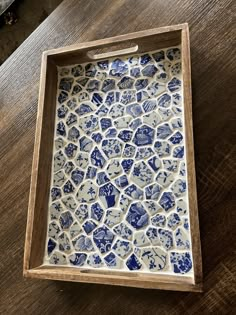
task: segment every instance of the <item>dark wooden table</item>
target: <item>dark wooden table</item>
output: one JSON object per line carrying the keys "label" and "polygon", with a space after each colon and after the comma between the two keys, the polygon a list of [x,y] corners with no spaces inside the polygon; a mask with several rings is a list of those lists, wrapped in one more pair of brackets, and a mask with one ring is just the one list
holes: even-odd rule
{"label": "dark wooden table", "polygon": [[[233,208],[236,204],[233,200],[233,187],[235,176],[235,139],[233,115],[233,106],[235,102],[235,76],[236,72],[235,43],[235,26],[233,29],[233,0],[204,0],[200,1],[190,0],[148,0],[98,0],[66,0],[58,7],[0,68],[0,238],[1,244],[0,267],[0,314],[41,314],[168,314],[235,314],[235,257],[233,253]],[[31,280],[22,278],[22,265],[25,230],[35,129],[41,53],[47,49],[85,41],[103,38],[135,31],[184,22],[188,22],[190,26],[192,67],[194,128],[197,180],[203,260],[204,280],[204,294],[161,291],[76,283]]]}

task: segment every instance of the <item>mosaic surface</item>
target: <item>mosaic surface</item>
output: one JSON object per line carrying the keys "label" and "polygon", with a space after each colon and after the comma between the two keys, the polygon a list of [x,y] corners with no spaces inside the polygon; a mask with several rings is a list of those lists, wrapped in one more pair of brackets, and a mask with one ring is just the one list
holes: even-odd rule
{"label": "mosaic surface", "polygon": [[145,54],[122,58],[118,58],[59,68],[58,87],[53,166],[50,195],[48,231],[45,258],[45,264],[49,264],[130,271],[178,274],[192,274],[191,243],[189,229],[183,117],[181,54],[179,46]]}

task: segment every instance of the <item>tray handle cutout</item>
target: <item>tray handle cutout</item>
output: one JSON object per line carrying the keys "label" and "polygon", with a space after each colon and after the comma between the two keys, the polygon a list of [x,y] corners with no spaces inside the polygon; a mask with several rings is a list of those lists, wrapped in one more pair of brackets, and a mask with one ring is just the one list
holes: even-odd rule
{"label": "tray handle cutout", "polygon": [[107,47],[102,48],[94,50],[88,51],[87,54],[88,57],[93,60],[103,59],[111,57],[113,57],[130,54],[137,52],[139,47],[138,46],[137,44],[133,43],[126,43],[122,45],[110,45]]}

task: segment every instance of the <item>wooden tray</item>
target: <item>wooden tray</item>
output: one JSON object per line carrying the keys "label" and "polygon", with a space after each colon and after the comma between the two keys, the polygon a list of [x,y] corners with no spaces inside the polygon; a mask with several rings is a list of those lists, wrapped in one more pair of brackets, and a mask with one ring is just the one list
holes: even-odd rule
{"label": "wooden tray", "polygon": [[201,255],[196,191],[192,126],[189,36],[188,25],[183,24],[139,32],[75,45],[44,52],[42,58],[38,113],[27,224],[24,261],[24,277],[61,280],[187,291],[202,291]]}

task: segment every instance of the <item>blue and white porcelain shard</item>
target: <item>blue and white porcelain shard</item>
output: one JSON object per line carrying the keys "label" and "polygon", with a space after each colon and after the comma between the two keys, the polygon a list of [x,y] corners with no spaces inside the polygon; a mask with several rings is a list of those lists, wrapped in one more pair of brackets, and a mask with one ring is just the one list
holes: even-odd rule
{"label": "blue and white porcelain shard", "polygon": [[102,141],[102,149],[104,153],[107,157],[108,159],[116,157],[119,157],[121,154],[123,145],[121,141],[117,139],[107,139]]}
{"label": "blue and white porcelain shard", "polygon": [[125,194],[130,197],[134,200],[142,200],[143,198],[143,194],[144,196],[143,190],[142,190],[139,188],[134,184],[133,184],[129,186],[124,190],[124,192]]}
{"label": "blue and white porcelain shard", "polygon": [[118,82],[117,87],[118,85],[119,89],[123,90],[121,89],[130,89],[132,88],[134,83],[134,79],[130,77],[126,76],[125,76]]}
{"label": "blue and white porcelain shard", "polygon": [[53,163],[54,168],[54,172],[56,172],[61,169],[62,169],[62,168],[64,165],[66,161],[66,158],[62,151],[61,150],[57,152],[56,152],[54,156],[54,165]]}
{"label": "blue and white porcelain shard", "polygon": [[[99,143],[100,143],[103,138],[102,134],[98,132],[99,133],[93,133],[91,136],[92,140],[93,140],[98,144]],[[91,146],[90,150],[87,152],[90,152],[92,148],[93,147]],[[93,145],[92,141],[91,140],[91,144]]]}
{"label": "blue and white porcelain shard", "polygon": [[70,228],[70,230],[69,228],[70,236],[72,239],[74,238],[82,232],[82,229],[78,222],[75,222]]}
{"label": "blue and white porcelain shard", "polygon": [[149,100],[145,100],[142,105],[144,112],[147,112],[145,113],[153,111],[157,108],[157,103],[155,99],[154,100],[150,99],[147,99]]}
{"label": "blue and white porcelain shard", "polygon": [[160,158],[162,158],[170,155],[171,149],[171,148],[170,144],[166,141],[156,141],[154,144],[154,149],[157,153]]}
{"label": "blue and white porcelain shard", "polygon": [[64,142],[63,138],[59,137],[60,138],[56,138],[54,142],[55,146],[55,149],[58,150],[62,149],[65,145],[65,140]]}
{"label": "blue and white porcelain shard", "polygon": [[92,242],[90,238],[89,237],[84,235],[79,235],[81,236],[76,237],[72,242],[73,245],[75,250],[78,251],[82,251],[82,252],[86,251],[87,252],[94,251],[94,247]]}
{"label": "blue and white porcelain shard", "polygon": [[79,130],[75,127],[73,125],[73,127],[69,129],[68,134],[68,140],[70,141],[77,142],[78,138],[79,138],[80,134]]}
{"label": "blue and white porcelain shard", "polygon": [[106,170],[109,177],[112,178],[117,177],[120,173],[121,175],[122,169],[120,163],[121,162],[117,159],[111,159],[109,163]]}
{"label": "blue and white porcelain shard", "polygon": [[126,175],[123,175],[119,177],[120,178],[115,179],[115,183],[119,188],[123,188],[127,186],[129,184],[128,179]]}
{"label": "blue and white porcelain shard", "polygon": [[138,146],[150,145],[153,143],[154,139],[154,129],[146,125],[141,126],[143,127],[139,127],[135,133],[133,140],[134,144]]}
{"label": "blue and white porcelain shard", "polygon": [[157,200],[159,197],[161,193],[162,187],[159,185],[155,183],[150,185],[146,187],[145,188],[145,196],[147,200]]}
{"label": "blue and white porcelain shard", "polygon": [[120,223],[120,224],[115,226],[113,229],[114,233],[120,237],[124,239],[129,240],[130,240],[131,242],[133,233],[132,230],[124,223]]}
{"label": "blue and white porcelain shard", "polygon": [[135,271],[140,269],[142,266],[142,265],[138,259],[135,254],[133,254],[127,259],[126,264],[129,270],[135,270]]}
{"label": "blue and white porcelain shard", "polygon": [[89,135],[90,134],[94,131],[98,129],[99,128],[98,121],[98,117],[97,117],[94,115],[88,115],[90,116],[86,116],[80,117],[79,122],[79,126],[83,132]]}
{"label": "blue and white porcelain shard", "polygon": [[78,146],[72,143],[69,143],[65,148],[65,153],[68,158],[72,158],[75,157],[77,150]]}
{"label": "blue and white porcelain shard", "polygon": [[49,263],[55,265],[53,264],[58,265],[65,265],[69,264],[67,262],[66,255],[61,253],[62,252],[57,251],[57,252],[55,251],[51,256],[49,260]]}
{"label": "blue and white porcelain shard", "polygon": [[121,259],[116,256],[113,252],[111,252],[106,256],[105,255],[104,260],[108,268],[111,269],[109,268],[116,269],[120,269],[122,264],[122,263]]}
{"label": "blue and white porcelain shard", "polygon": [[160,228],[159,230],[158,228],[158,233],[160,241],[163,247],[167,250],[171,249],[173,246],[173,233],[171,231],[164,229]]}
{"label": "blue and white porcelain shard", "polygon": [[53,221],[51,222],[50,223],[48,229],[48,236],[56,240],[58,239],[59,234],[61,231],[61,230],[57,223]]}
{"label": "blue and white porcelain shard", "polygon": [[162,227],[164,227],[166,223],[166,219],[165,215],[161,214],[157,214],[151,218],[151,222],[153,226]]}
{"label": "blue and white porcelain shard", "polygon": [[186,185],[186,181],[181,179],[176,180],[173,184],[172,183],[171,189],[176,197],[182,197],[185,193],[187,188]]}
{"label": "blue and white porcelain shard", "polygon": [[192,269],[192,263],[191,256],[189,252],[171,252],[170,255],[170,260],[174,273],[186,274],[187,273]]}
{"label": "blue and white porcelain shard", "polygon": [[121,164],[124,171],[124,172],[128,174],[130,171],[134,162],[134,160],[132,159],[126,159],[122,161]]}
{"label": "blue and white porcelain shard", "polygon": [[110,180],[107,175],[106,172],[102,171],[102,172],[97,173],[97,177],[96,182],[98,186],[100,186],[106,183],[107,182],[111,181]]}
{"label": "blue and white porcelain shard", "polygon": [[112,122],[110,118],[101,118],[100,121],[101,130],[104,131],[112,126]]}
{"label": "blue and white porcelain shard", "polygon": [[96,114],[99,118],[100,117],[106,116],[106,115],[108,112],[108,108],[104,105],[100,106],[99,109],[95,112],[95,116]]}
{"label": "blue and white porcelain shard", "polygon": [[161,120],[161,118],[158,113],[154,112],[150,112],[152,113],[149,113],[143,116],[143,122],[148,125],[152,127],[157,127],[157,126]]}
{"label": "blue and white porcelain shard", "polygon": [[156,156],[151,157],[153,158],[148,159],[148,163],[149,165],[153,170],[153,171],[157,172],[161,167],[161,160]]}
{"label": "blue and white porcelain shard", "polygon": [[112,116],[110,117],[114,119],[120,117],[122,117],[123,116],[125,111],[125,107],[123,105],[119,104],[114,104],[109,111],[109,116]]}
{"label": "blue and white porcelain shard", "polygon": [[156,182],[163,187],[169,187],[172,182],[174,181],[174,177],[172,173],[165,171],[162,171],[158,172],[158,173],[156,177]]}
{"label": "blue and white porcelain shard", "polygon": [[73,196],[66,196],[61,199],[61,200],[63,204],[66,208],[67,209],[71,211],[72,212],[74,212],[75,208],[76,210],[77,204],[77,203]]}
{"label": "blue and white porcelain shard", "polygon": [[126,196],[122,194],[120,197],[119,208],[124,212],[126,212],[130,203],[131,203],[131,200]]}
{"label": "blue and white porcelain shard", "polygon": [[96,199],[98,188],[91,180],[87,180],[81,185],[78,191],[76,196],[77,200],[81,203],[83,202],[88,203],[90,203],[96,200]]}
{"label": "blue and white porcelain shard", "polygon": [[59,222],[62,230],[66,229],[65,230],[69,229],[73,222],[74,221],[70,211],[68,211],[61,213],[61,214],[59,218]]}
{"label": "blue and white porcelain shard", "polygon": [[146,234],[148,238],[152,245],[160,245],[160,240],[159,240],[157,228],[151,227],[150,227],[146,230]]}
{"label": "blue and white porcelain shard", "polygon": [[75,168],[75,166],[72,161],[68,161],[64,166],[64,170],[67,175],[69,175],[74,168]]}
{"label": "blue and white porcelain shard", "polygon": [[137,231],[139,232],[135,232],[133,244],[138,247],[145,246],[149,245],[150,243],[144,231]]}
{"label": "blue and white porcelain shard", "polygon": [[161,196],[160,200],[159,201],[160,206],[166,211],[168,211],[174,207],[175,205],[175,198],[172,192],[164,192]]}
{"label": "blue and white porcelain shard", "polygon": [[105,207],[107,209],[115,206],[119,196],[120,192],[111,182],[108,183],[99,188],[99,197],[102,203]]}
{"label": "blue and white porcelain shard", "polygon": [[135,202],[137,203],[132,203],[128,211],[126,219],[129,224],[135,229],[141,229],[148,225],[148,221],[149,221],[148,215],[141,202]]}
{"label": "blue and white porcelain shard", "polygon": [[91,218],[96,220],[97,221],[101,221],[102,217],[103,217],[104,211],[103,209],[97,201],[96,203],[92,204],[91,207]]}
{"label": "blue and white porcelain shard", "polygon": [[94,221],[90,220],[87,220],[87,222],[86,220],[82,226],[84,230],[86,233],[86,234],[90,234],[97,226],[97,225]]}
{"label": "blue and white porcelain shard", "polygon": [[96,176],[97,170],[97,168],[92,166],[90,166],[87,168],[86,177],[84,178],[88,179],[92,179]]}
{"label": "blue and white porcelain shard", "polygon": [[183,162],[180,163],[179,176],[183,176],[183,178],[186,174],[186,169],[185,162],[181,161]]}
{"label": "blue and white porcelain shard", "polygon": [[68,257],[69,259],[70,264],[74,265],[75,266],[83,266],[85,263],[87,258],[87,254],[83,253],[76,253],[72,254]]}
{"label": "blue and white porcelain shard", "polygon": [[67,235],[63,232],[64,233],[60,234],[57,241],[58,241],[59,249],[61,252],[65,252],[66,253],[70,252],[71,248],[70,241]]}
{"label": "blue and white porcelain shard", "polygon": [[127,142],[128,142],[132,139],[133,131],[127,130],[123,130],[119,132],[118,137],[119,139],[126,143]]}
{"label": "blue and white porcelain shard", "polygon": [[89,104],[82,103],[75,111],[79,116],[82,116],[87,114],[91,112],[93,112],[94,108]]}
{"label": "blue and white porcelain shard", "polygon": [[142,108],[139,104],[135,103],[134,104],[130,104],[126,106],[126,113],[130,115],[135,118],[141,116],[142,114]]}
{"label": "blue and white porcelain shard", "polygon": [[60,187],[65,183],[66,179],[64,172],[61,170],[59,171],[58,172],[54,174],[53,185],[57,187]]}
{"label": "blue and white porcelain shard", "polygon": [[141,160],[146,159],[154,154],[154,150],[153,152],[152,148],[148,147],[140,147],[142,148],[138,148],[135,157],[136,160]]}
{"label": "blue and white porcelain shard", "polygon": [[50,256],[52,252],[53,252],[56,247],[57,244],[56,243],[53,239],[49,238],[47,246],[47,250],[48,256]]}
{"label": "blue and white porcelain shard", "polygon": [[167,263],[167,253],[160,247],[149,247],[145,248],[142,248],[141,251],[141,258],[144,263],[147,267],[149,271],[153,271],[153,272],[162,270],[166,267]]}
{"label": "blue and white porcelain shard", "polygon": [[178,214],[174,212],[170,214],[167,218],[167,224],[168,228],[175,230],[177,226],[181,223],[181,220]]}
{"label": "blue and white porcelain shard", "polygon": [[115,128],[111,128],[107,130],[105,134],[105,137],[108,138],[115,138],[117,134],[117,129]]}
{"label": "blue and white porcelain shard", "polygon": [[114,209],[110,209],[106,211],[105,219],[104,222],[107,226],[111,228],[112,227],[117,224],[121,222],[122,216],[122,211],[120,210]]}
{"label": "blue and white porcelain shard", "polygon": [[104,264],[102,260],[102,259],[99,254],[95,253],[96,254],[90,254],[87,261],[88,265],[94,268],[98,268],[103,266]]}
{"label": "blue and white porcelain shard", "polygon": [[128,127],[130,122],[132,119],[132,117],[128,116],[125,116],[121,117],[115,120],[114,122],[114,126],[118,129],[126,128]]}
{"label": "blue and white porcelain shard", "polygon": [[128,72],[128,64],[122,60],[117,58],[117,59],[114,60],[111,65],[110,75],[113,76],[120,77]]}
{"label": "blue and white porcelain shard", "polygon": [[130,157],[134,157],[136,149],[136,147],[134,146],[129,144],[125,144],[125,146],[123,152],[123,157],[130,158]]}
{"label": "blue and white porcelain shard", "polygon": [[183,199],[178,199],[176,202],[176,209],[178,214],[181,215],[186,215],[187,213],[187,205],[185,200]]}
{"label": "blue and white porcelain shard", "polygon": [[159,205],[158,205],[156,201],[150,200],[145,200],[147,201],[143,201],[145,202],[143,203],[145,207],[151,215],[153,215],[157,213],[159,210],[159,212],[162,211],[162,210]]}
{"label": "blue and white porcelain shard", "polygon": [[175,234],[175,238],[176,248],[180,249],[189,250],[190,248],[190,243],[188,238],[188,234],[181,228],[177,228],[179,229],[176,229]]}
{"label": "blue and white porcelain shard", "polygon": [[103,168],[103,167],[106,162],[106,160],[98,148],[99,147],[95,147],[93,151],[92,151],[90,156],[91,160],[91,164],[97,167],[102,168]]}
{"label": "blue and white porcelain shard", "polygon": [[89,212],[89,208],[87,204],[80,204],[76,211],[75,210],[75,215],[76,219],[81,223],[85,221],[84,220],[88,218]]}
{"label": "blue and white porcelain shard", "polygon": [[112,248],[115,254],[120,257],[124,259],[127,255],[129,255],[132,250],[132,246],[130,242],[129,241],[121,240],[117,240],[113,246]]}
{"label": "blue and white porcelain shard", "polygon": [[71,178],[75,185],[77,185],[81,184],[84,178],[84,171],[78,170],[80,169],[76,169],[74,170],[73,170],[71,174]]}
{"label": "blue and white porcelain shard", "polygon": [[193,276],[191,238],[189,219],[188,189],[187,174],[185,130],[181,51],[180,47],[170,47],[156,51],[78,64],[58,68],[58,90],[56,100],[52,171],[49,202],[48,230],[45,252],[45,264],[62,265],[79,268],[108,270],[113,268],[119,271],[165,274],[178,276],[184,274]]}
{"label": "blue and white porcelain shard", "polygon": [[51,205],[49,211],[50,209],[50,216],[51,220],[58,219],[63,210],[62,206],[60,202],[56,201],[57,202],[53,202]]}
{"label": "blue and white porcelain shard", "polygon": [[140,161],[142,162],[135,163],[131,175],[131,180],[140,187],[142,188],[146,186],[152,182],[153,177],[153,173],[151,170],[144,161]]}
{"label": "blue and white porcelain shard", "polygon": [[93,240],[95,244],[99,250],[102,254],[105,253],[109,252],[115,236],[111,231],[111,230],[104,225],[95,230],[93,233]]}

